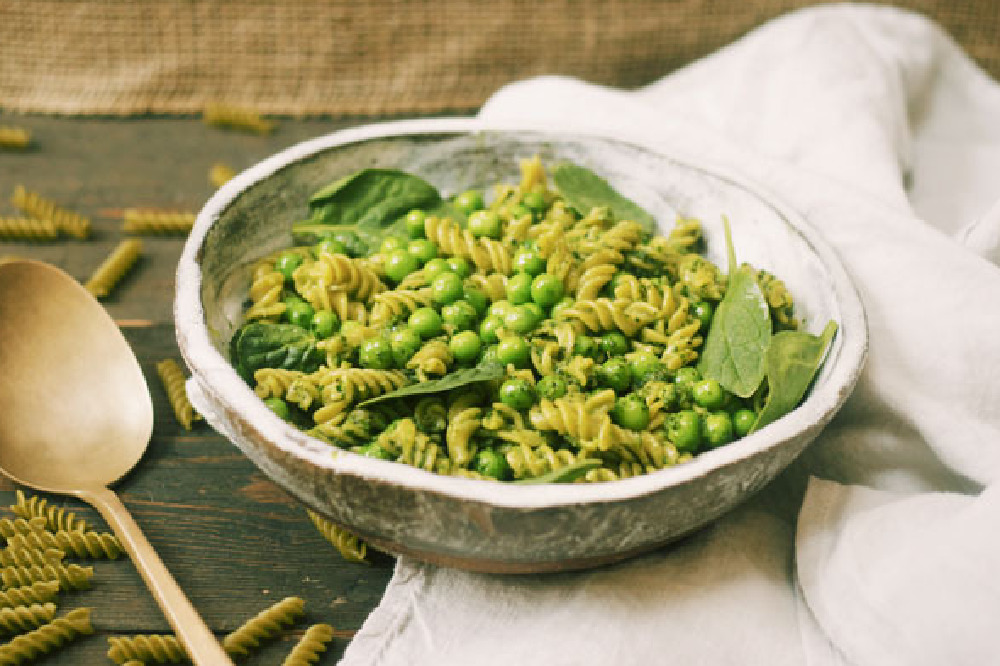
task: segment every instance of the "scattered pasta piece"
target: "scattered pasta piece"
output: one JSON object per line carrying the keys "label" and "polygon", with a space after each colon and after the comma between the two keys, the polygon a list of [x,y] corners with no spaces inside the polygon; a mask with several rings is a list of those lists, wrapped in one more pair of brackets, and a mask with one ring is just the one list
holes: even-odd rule
{"label": "scattered pasta piece", "polygon": [[115,535],[107,533],[72,531],[62,531],[52,532],[44,531],[27,534],[16,535],[8,539],[8,547],[30,550],[58,549],[76,557],[87,558],[100,558],[117,559],[125,552]]}
{"label": "scattered pasta piece", "polygon": [[234,657],[247,656],[254,650],[259,647],[262,641],[275,638],[283,628],[291,625],[304,614],[304,602],[301,598],[292,596],[281,600],[250,619],[223,639],[223,647],[229,655]]}
{"label": "scattered pasta piece", "polygon": [[205,123],[212,126],[243,130],[258,134],[269,134],[275,129],[275,122],[262,118],[259,113],[251,109],[223,103],[212,103],[205,106],[203,117]]}
{"label": "scattered pasta piece", "polygon": [[0,568],[0,575],[4,588],[21,587],[42,581],[58,581],[61,590],[78,590],[89,589],[94,572],[92,567],[85,567],[75,564],[48,564],[40,566],[14,566]]}
{"label": "scattered pasta piece", "polygon": [[226,164],[222,163],[216,163],[211,168],[209,172],[209,180],[217,189],[233,178],[236,174],[235,170]]}
{"label": "scattered pasta piece", "polygon": [[23,633],[39,627],[52,621],[56,612],[56,604],[51,602],[36,604],[6,608],[0,608],[0,633],[10,635]]}
{"label": "scattered pasta piece", "polygon": [[56,599],[60,590],[58,581],[47,580],[49,581],[39,581],[26,586],[14,587],[0,591],[0,607],[7,608],[35,604],[47,603]]}
{"label": "scattered pasta piece", "polygon": [[46,522],[44,518],[40,517],[32,517],[27,519],[19,518],[13,519],[5,517],[0,518],[0,535],[7,539],[20,534],[27,534],[44,531],[46,527]]}
{"label": "scattered pasta piece", "polygon": [[61,562],[65,555],[65,551],[55,548],[47,548],[39,549],[20,546],[8,545],[8,547],[0,551],[0,566],[40,566]]}
{"label": "scattered pasta piece", "polygon": [[0,126],[0,148],[15,150],[26,150],[31,144],[31,133],[24,128],[8,126]]}
{"label": "scattered pasta piece", "polygon": [[17,185],[11,199],[12,204],[28,217],[50,221],[61,231],[77,238],[84,239],[89,236],[91,224],[89,219],[77,213],[61,208],[51,201],[34,192],[26,190],[22,185]]}
{"label": "scattered pasta piece", "polygon": [[48,220],[42,220],[30,218],[0,218],[0,239],[12,240],[13,239],[31,241],[46,241],[58,239],[58,229],[54,223]]}
{"label": "scattered pasta piece", "polygon": [[131,208],[124,210],[123,231],[133,233],[170,235],[168,234],[187,234],[191,229],[197,216],[193,213],[185,212],[169,212]]}
{"label": "scattered pasta piece", "polygon": [[118,664],[126,664],[130,662],[178,663],[190,660],[185,650],[177,638],[172,635],[150,634],[149,635],[119,636],[108,638],[109,648],[107,655],[109,659]]}
{"label": "scattered pasta piece", "polygon": [[84,286],[93,295],[98,298],[108,296],[113,288],[134,265],[140,257],[142,249],[142,242],[137,239],[125,239],[116,247],[96,270]]}
{"label": "scattered pasta piece", "polygon": [[316,663],[319,659],[321,654],[326,651],[328,643],[333,639],[334,631],[333,627],[327,624],[316,624],[309,627],[302,637],[282,663],[282,666],[309,666]]}
{"label": "scattered pasta piece", "polygon": [[325,539],[337,549],[345,560],[355,562],[366,562],[367,544],[352,533],[336,525],[310,510],[306,510],[309,518]]}
{"label": "scattered pasta piece", "polygon": [[156,368],[178,422],[187,430],[191,430],[193,420],[202,418],[195,411],[187,395],[185,385],[185,376],[179,364],[173,359],[164,359],[157,364]]}
{"label": "scattered pasta piece", "polygon": [[90,634],[94,631],[90,620],[91,608],[79,608],[70,611],[65,615],[40,626],[32,631],[15,637],[5,644],[0,645],[0,664],[9,665],[22,664],[59,649],[81,636]]}
{"label": "scattered pasta piece", "polygon": [[89,527],[85,521],[79,518],[73,513],[63,508],[49,505],[47,499],[37,496],[27,497],[22,490],[16,489],[16,503],[10,507],[14,514],[26,520],[33,518],[40,517],[45,519],[45,528],[51,531],[89,531]]}

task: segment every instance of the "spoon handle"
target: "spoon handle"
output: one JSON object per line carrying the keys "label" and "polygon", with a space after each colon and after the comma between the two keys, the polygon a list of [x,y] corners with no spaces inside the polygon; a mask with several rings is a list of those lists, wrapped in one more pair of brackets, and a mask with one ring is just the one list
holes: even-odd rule
{"label": "spoon handle", "polygon": [[153,548],[118,496],[107,487],[75,492],[79,498],[95,507],[107,521],[129,555],[194,664],[201,666],[221,666],[234,664],[184,593]]}

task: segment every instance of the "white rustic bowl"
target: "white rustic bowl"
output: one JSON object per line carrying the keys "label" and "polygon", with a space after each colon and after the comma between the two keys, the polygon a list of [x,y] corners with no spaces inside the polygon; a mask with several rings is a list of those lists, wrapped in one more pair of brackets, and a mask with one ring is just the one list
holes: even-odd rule
{"label": "white rustic bowl", "polygon": [[[856,382],[867,351],[867,332],[860,300],[835,255],[798,214],[737,176],[614,138],[491,124],[469,119],[432,119],[375,124],[346,130],[296,145],[256,165],[225,185],[201,210],[178,265],[175,310],[178,345],[193,375],[188,384],[191,400],[212,426],[238,446],[264,473],[308,506],[384,550],[450,566],[489,572],[538,572],[584,568],[625,558],[678,538],[715,519],[765,485],[803,450],[840,408]],[[754,434],[674,468],[613,483],[522,486],[441,476],[400,464],[334,450],[276,417],[239,377],[227,359],[228,340],[239,325],[250,279],[250,266],[258,257],[291,244],[290,223],[306,216],[308,195],[333,180],[364,167],[394,167],[417,173],[448,194],[503,181],[517,182],[519,159],[538,153],[546,164],[562,159],[589,167],[670,226],[678,213],[703,221],[712,259],[725,266],[721,219],[728,215],[739,259],[767,269],[784,280],[794,297],[806,330],[818,333],[830,318],[840,325],[827,360],[802,406]]]}

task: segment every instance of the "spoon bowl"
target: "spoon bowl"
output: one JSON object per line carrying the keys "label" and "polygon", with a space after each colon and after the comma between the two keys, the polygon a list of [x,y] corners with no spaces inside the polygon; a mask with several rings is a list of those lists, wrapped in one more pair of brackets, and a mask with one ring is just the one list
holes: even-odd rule
{"label": "spoon bowl", "polygon": [[93,505],[113,529],[196,664],[232,664],[230,659],[174,580],[115,493],[107,487],[122,478],[138,463],[147,447],[153,428],[153,405],[142,371],[129,345],[105,309],[73,278],[51,265],[23,260],[0,263],[0,471],[17,483],[43,491],[74,496]]}

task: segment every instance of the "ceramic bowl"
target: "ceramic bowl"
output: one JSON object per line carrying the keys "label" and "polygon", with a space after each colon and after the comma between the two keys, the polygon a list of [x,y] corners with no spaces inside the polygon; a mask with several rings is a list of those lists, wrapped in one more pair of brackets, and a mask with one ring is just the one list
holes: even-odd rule
{"label": "ceramic bowl", "polygon": [[[487,572],[542,572],[583,568],[615,561],[663,545],[712,521],[760,489],[802,452],[840,408],[854,386],[866,355],[867,334],[860,300],[834,253],[799,215],[740,176],[616,138],[549,129],[494,125],[471,119],[428,119],[375,124],[347,130],[298,144],[254,166],[221,188],[201,210],[178,265],[175,310],[178,345],[193,375],[188,384],[190,399],[213,427],[240,448],[266,475],[309,507],[381,549],[448,566]],[[747,438],[697,456],[693,461],[643,476],[602,484],[513,485],[436,475],[406,465],[340,452],[277,418],[239,377],[227,359],[228,340],[239,326],[250,280],[250,266],[261,256],[292,244],[290,223],[306,216],[308,195],[333,180],[364,167],[400,168],[421,175],[446,195],[502,181],[517,182],[519,160],[538,153],[546,165],[564,159],[594,170],[669,226],[679,213],[702,220],[712,260],[726,266],[721,217],[729,217],[739,258],[782,278],[796,299],[797,311],[807,331],[818,332],[832,318],[840,329],[807,398],[799,408]]]}

